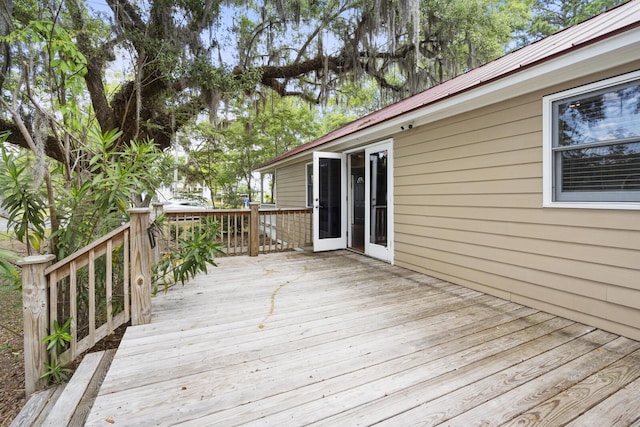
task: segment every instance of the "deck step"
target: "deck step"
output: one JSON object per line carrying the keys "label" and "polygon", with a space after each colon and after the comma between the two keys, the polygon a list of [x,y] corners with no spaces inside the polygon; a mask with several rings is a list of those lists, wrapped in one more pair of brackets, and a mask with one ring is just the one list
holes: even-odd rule
{"label": "deck step", "polygon": [[22,409],[10,425],[10,427],[28,427],[41,425],[65,387],[65,383],[64,385],[53,386],[47,389],[36,392],[31,395]]}
{"label": "deck step", "polygon": [[52,388],[36,393],[29,398],[28,402],[13,422],[10,427],[27,426],[80,426],[84,424],[116,351],[113,349],[86,354],[68,384]]}

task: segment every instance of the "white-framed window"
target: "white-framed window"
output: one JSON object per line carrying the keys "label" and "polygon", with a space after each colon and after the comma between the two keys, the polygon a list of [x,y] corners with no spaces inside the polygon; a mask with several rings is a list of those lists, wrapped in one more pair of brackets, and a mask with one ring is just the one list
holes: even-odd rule
{"label": "white-framed window", "polygon": [[544,207],[575,207],[621,209],[640,209],[640,71],[638,71],[543,97],[543,188]]}
{"label": "white-framed window", "polygon": [[306,207],[309,208],[313,206],[313,163],[312,162],[305,164],[306,190]]}

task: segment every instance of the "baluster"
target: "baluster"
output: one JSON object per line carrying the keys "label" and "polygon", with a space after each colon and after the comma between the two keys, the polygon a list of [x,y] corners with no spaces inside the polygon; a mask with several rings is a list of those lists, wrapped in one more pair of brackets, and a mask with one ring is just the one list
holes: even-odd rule
{"label": "baluster", "polygon": [[231,218],[229,213],[227,213],[226,216],[226,221],[227,225],[226,229],[227,233],[227,254],[231,255],[231,228],[230,221],[231,223]]}
{"label": "baluster", "polygon": [[235,243],[234,250],[234,255],[236,255],[238,250],[238,213],[234,211],[233,218],[233,225],[234,223],[233,230],[233,239]]}
{"label": "baluster", "polygon": [[[58,307],[59,301],[58,288],[58,284],[57,280],[52,283],[48,290],[49,292],[49,297],[48,301],[49,305],[49,316],[48,314],[49,323],[48,327],[50,332],[54,330],[54,320],[58,320]],[[49,359],[54,360],[57,358],[57,354],[55,354],[55,349],[50,351]],[[60,305],[64,306],[64,301],[62,301]],[[66,319],[61,321],[64,322]],[[54,276],[57,278],[57,275]],[[68,297],[71,298],[71,296]]]}
{"label": "baluster", "polygon": [[124,254],[123,285],[124,301],[125,323],[131,319],[130,304],[130,282],[129,284],[130,277],[128,273],[129,271],[129,230],[126,230],[124,234]]}
{"label": "baluster", "polygon": [[292,234],[292,221],[291,217],[292,213],[291,212],[287,212],[287,217],[286,215],[287,221],[287,237],[286,235],[287,243],[287,249],[291,249],[291,241],[293,237]]}
{"label": "baluster", "polygon": [[77,352],[78,336],[78,327],[77,304],[77,264],[75,260],[69,264],[69,314],[71,318],[70,333],[72,337],[71,346],[71,357],[74,358]]}
{"label": "baluster", "polygon": [[89,314],[88,318],[89,324],[89,348],[93,347],[95,343],[95,319],[96,315],[95,304],[95,296],[96,292],[95,279],[95,253],[93,249],[89,253],[89,287],[88,291],[89,299]]}
{"label": "baluster", "polygon": [[277,232],[278,216],[277,212],[275,213],[276,221],[276,232],[274,237],[273,232],[274,226],[273,228],[274,213],[270,211],[268,220],[269,226],[268,230],[269,230],[268,234],[269,248],[269,252],[276,251],[277,249]]}
{"label": "baluster", "polygon": [[[113,304],[112,297],[113,299],[112,264],[112,255],[113,247],[112,240],[108,240],[106,244],[106,255],[105,253],[106,261],[106,305],[107,327],[107,334],[113,334],[113,315],[112,317]],[[153,254],[155,260],[155,250]]]}

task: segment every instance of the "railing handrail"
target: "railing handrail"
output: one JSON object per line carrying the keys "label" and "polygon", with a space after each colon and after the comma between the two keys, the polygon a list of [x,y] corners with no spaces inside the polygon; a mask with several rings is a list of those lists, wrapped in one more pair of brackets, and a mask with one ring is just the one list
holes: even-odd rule
{"label": "railing handrail", "polygon": [[[166,215],[186,215],[184,214],[196,215],[204,213],[222,213],[220,214],[229,213],[241,213],[250,214],[250,209],[243,208],[235,209],[225,209],[207,208],[203,210],[183,210],[173,209],[169,211],[162,211]],[[269,212],[273,211],[282,212],[307,212],[311,211],[311,208],[272,208],[260,208],[259,211],[262,212]]]}
{"label": "railing handrail", "polygon": [[311,212],[311,208],[262,208],[258,211],[263,212],[302,212],[306,213],[307,212]]}
{"label": "railing handrail", "polygon": [[130,221],[121,226],[75,252],[45,269],[44,274],[48,275],[52,272],[57,270],[77,259],[100,247],[102,245],[106,245],[107,242],[112,239],[123,233],[130,228]]}
{"label": "railing handrail", "polygon": [[187,209],[183,210],[173,208],[169,211],[163,210],[162,212],[166,215],[171,215],[175,214],[179,215],[192,214],[194,215],[212,213],[249,213],[249,209],[243,208],[245,209],[226,209],[208,208],[196,210]]}

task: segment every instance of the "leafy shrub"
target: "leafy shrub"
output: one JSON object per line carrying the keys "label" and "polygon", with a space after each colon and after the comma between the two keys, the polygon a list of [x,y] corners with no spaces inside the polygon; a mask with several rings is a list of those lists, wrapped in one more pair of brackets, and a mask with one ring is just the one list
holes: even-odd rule
{"label": "leafy shrub", "polygon": [[[161,235],[163,246],[168,249],[162,256],[160,260],[152,266],[152,280],[154,284],[154,295],[158,290],[159,286],[163,285],[165,292],[169,287],[179,283],[183,285],[200,273],[207,273],[209,265],[216,266],[215,261],[216,256],[224,254],[220,249],[223,244],[219,242],[220,226],[218,222],[207,218],[202,218],[199,226],[194,227],[178,238],[177,242],[170,242],[167,237]],[[161,215],[154,223],[154,230],[161,230],[160,224],[167,219]]]}

